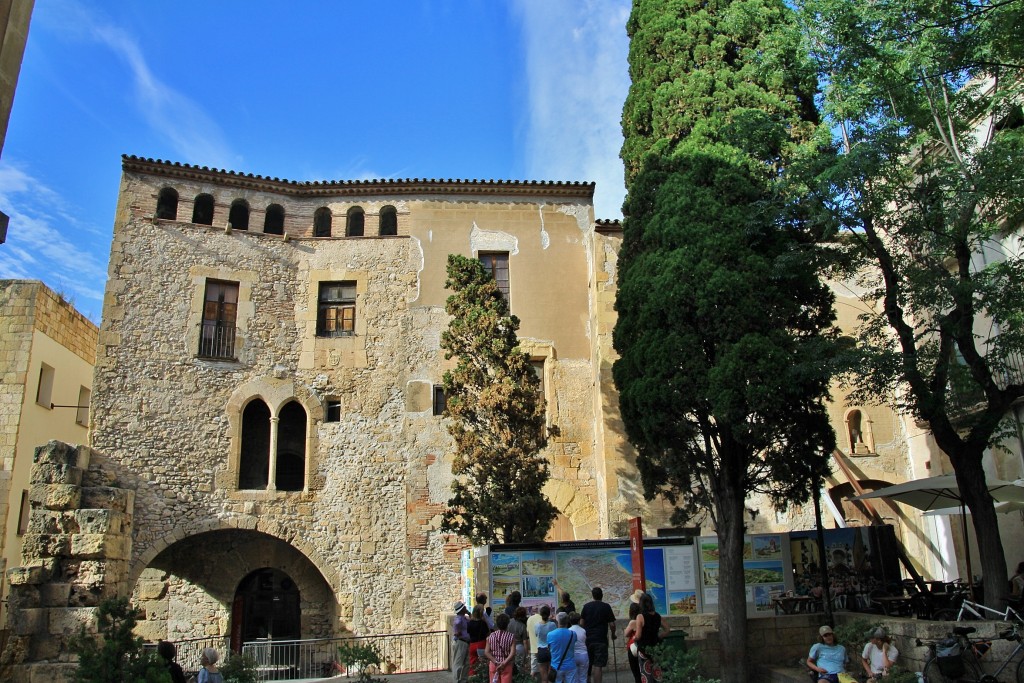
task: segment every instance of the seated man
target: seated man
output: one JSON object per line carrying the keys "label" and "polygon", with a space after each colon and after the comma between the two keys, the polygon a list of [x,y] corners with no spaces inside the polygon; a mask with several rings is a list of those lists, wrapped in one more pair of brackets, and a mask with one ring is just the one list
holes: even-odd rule
{"label": "seated man", "polygon": [[836,643],[836,637],[830,626],[824,625],[819,630],[819,642],[811,647],[806,663],[809,669],[817,675],[817,680],[832,683],[839,683],[839,674],[844,673],[847,657],[846,648],[842,645]]}
{"label": "seated man", "polygon": [[878,627],[871,632],[869,641],[862,652],[862,663],[867,674],[869,683],[875,683],[879,677],[886,675],[895,662],[899,654],[898,650],[893,645],[884,628]]}

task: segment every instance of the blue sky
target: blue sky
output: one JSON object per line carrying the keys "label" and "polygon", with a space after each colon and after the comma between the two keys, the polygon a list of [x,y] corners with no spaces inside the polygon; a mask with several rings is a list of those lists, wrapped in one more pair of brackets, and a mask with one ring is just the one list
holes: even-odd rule
{"label": "blue sky", "polygon": [[123,153],[298,180],[394,178],[533,179],[597,182],[597,217],[618,219],[623,195],[620,114],[628,87],[626,22],[629,0],[333,0],[284,2],[264,0],[97,2],[37,0],[0,167],[0,208],[12,218],[7,242],[0,246],[0,278],[37,278],[65,294],[89,317],[99,322]]}

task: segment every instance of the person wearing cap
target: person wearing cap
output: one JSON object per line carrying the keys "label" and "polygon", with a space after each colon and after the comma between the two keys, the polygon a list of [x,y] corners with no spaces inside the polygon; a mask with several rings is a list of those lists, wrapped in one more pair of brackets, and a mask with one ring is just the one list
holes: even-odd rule
{"label": "person wearing cap", "polygon": [[467,683],[468,679],[469,634],[467,614],[469,613],[464,602],[460,600],[454,603],[453,610],[455,615],[452,628],[452,669],[454,683]]}
{"label": "person wearing cap", "polygon": [[885,629],[880,627],[873,630],[869,635],[869,640],[862,653],[862,664],[868,675],[868,683],[875,683],[879,677],[887,675],[890,669],[894,664],[899,654],[898,650],[892,644]]}
{"label": "person wearing cap", "polygon": [[835,634],[830,626],[825,625],[819,628],[819,641],[811,647],[806,663],[809,669],[816,673],[819,681],[827,681],[831,683],[839,683],[839,674],[844,673],[847,659],[846,647],[836,642]]}

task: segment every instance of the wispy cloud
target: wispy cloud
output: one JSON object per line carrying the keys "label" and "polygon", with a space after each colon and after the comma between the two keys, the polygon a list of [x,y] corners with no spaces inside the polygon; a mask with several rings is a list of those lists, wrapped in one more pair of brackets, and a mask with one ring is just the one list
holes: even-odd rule
{"label": "wispy cloud", "polygon": [[0,278],[40,279],[54,289],[60,290],[75,302],[80,311],[94,321],[99,321],[107,269],[94,252],[97,243],[109,244],[110,234],[91,226],[82,226],[67,209],[67,204],[62,197],[24,171],[6,161],[0,162],[0,208],[11,217],[7,242],[0,247]]}
{"label": "wispy cloud", "polygon": [[222,129],[200,105],[164,82],[151,68],[137,40],[127,32],[105,18],[97,11],[74,0],[59,1],[59,20],[54,21],[55,26],[65,37],[99,43],[111,50],[127,67],[133,87],[134,101],[138,112],[157,137],[164,139],[174,150],[180,160],[191,163],[228,168],[234,168],[241,160],[230,148]]}
{"label": "wispy cloud", "polygon": [[625,27],[630,8],[630,0],[517,0],[516,5],[522,24],[527,71],[530,118],[527,135],[527,164],[531,177],[561,180],[591,180],[597,183],[595,205],[598,218],[619,218],[625,192],[622,164],[618,157],[622,140],[620,124],[621,111],[629,86],[627,58],[628,44]]}

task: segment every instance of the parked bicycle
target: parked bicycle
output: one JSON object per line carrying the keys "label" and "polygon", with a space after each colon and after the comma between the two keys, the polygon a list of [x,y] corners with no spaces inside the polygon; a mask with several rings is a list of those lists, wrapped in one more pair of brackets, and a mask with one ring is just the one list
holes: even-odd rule
{"label": "parked bicycle", "polygon": [[961,602],[959,608],[946,608],[935,611],[934,620],[947,621],[998,620],[1024,625],[1024,616],[1009,605],[1002,611],[992,608],[980,603],[964,598]]}
{"label": "parked bicycle", "polygon": [[[998,683],[1005,680],[1014,683],[1024,683],[1024,646],[1019,625],[1014,624],[1012,628],[999,634],[998,639],[1017,642],[1016,647],[1010,655],[1003,660],[987,657],[992,650],[994,638],[971,638],[970,634],[977,632],[974,627],[955,627],[949,638],[938,641],[923,642],[918,638],[917,645],[929,647],[929,654],[923,673],[925,683]],[[985,673],[983,662],[994,666],[998,661],[999,665],[993,673]],[[999,678],[1005,671],[1015,671],[1015,677]]]}

